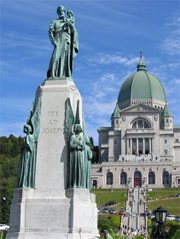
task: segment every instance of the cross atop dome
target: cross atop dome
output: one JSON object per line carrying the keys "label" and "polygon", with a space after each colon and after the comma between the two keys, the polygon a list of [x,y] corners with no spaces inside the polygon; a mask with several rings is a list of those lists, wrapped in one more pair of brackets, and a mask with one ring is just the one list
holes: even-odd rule
{"label": "cross atop dome", "polygon": [[144,60],[143,51],[138,52],[140,53],[140,58],[139,62],[137,66],[137,71],[143,70],[146,71],[146,66],[144,62]]}

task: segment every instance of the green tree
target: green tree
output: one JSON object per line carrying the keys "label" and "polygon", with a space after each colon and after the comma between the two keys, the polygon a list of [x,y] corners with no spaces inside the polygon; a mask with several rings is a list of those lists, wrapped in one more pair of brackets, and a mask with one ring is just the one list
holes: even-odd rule
{"label": "green tree", "polygon": [[119,230],[119,223],[117,223],[117,219],[116,221],[113,216],[108,216],[108,217],[100,215],[99,214],[98,221],[98,229],[102,232],[106,230],[110,232],[111,231],[115,232],[116,234]]}
{"label": "green tree", "polygon": [[175,236],[177,232],[177,236],[179,232],[178,232],[180,229],[180,223],[175,221],[167,221],[165,225],[166,229],[169,229],[169,237],[171,238],[175,237],[176,238]]}
{"label": "green tree", "polygon": [[99,150],[98,146],[96,146],[94,145],[94,141],[92,137],[90,137],[89,140],[90,140],[90,144],[89,145],[93,154],[92,164],[93,163],[98,163],[98,150]]}
{"label": "green tree", "polygon": [[19,162],[20,154],[23,143],[23,139],[22,137],[18,137],[18,138],[12,135],[8,136],[10,137],[0,137],[0,189],[0,223],[8,223],[9,221],[10,205],[12,198],[13,194],[13,190],[15,187],[17,179],[17,175]]}

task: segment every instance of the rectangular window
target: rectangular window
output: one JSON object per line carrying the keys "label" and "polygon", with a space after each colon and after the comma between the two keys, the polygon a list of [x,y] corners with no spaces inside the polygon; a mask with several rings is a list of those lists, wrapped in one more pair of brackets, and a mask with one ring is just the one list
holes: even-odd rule
{"label": "rectangular window", "polygon": [[144,128],[149,128],[149,126],[147,122],[145,120],[144,122]]}
{"label": "rectangular window", "polygon": [[167,155],[167,150],[164,150],[164,154]]}
{"label": "rectangular window", "polygon": [[138,120],[138,128],[143,128],[143,121],[142,120]]}

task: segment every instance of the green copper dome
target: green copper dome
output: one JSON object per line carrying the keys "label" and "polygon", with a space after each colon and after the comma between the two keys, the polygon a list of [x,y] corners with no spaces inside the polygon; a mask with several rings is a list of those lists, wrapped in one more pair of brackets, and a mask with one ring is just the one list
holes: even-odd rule
{"label": "green copper dome", "polygon": [[166,102],[166,97],[164,89],[161,83],[158,78],[153,75],[146,70],[146,66],[144,63],[143,57],[141,54],[140,60],[137,66],[137,72],[129,76],[124,82],[120,90],[118,98],[118,104],[121,104],[122,102],[140,99],[146,99],[157,100],[162,102]]}

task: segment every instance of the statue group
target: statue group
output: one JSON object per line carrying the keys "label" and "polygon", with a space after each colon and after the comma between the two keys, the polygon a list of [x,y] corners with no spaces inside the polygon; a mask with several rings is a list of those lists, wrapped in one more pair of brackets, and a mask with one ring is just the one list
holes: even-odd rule
{"label": "statue group", "polygon": [[[65,122],[65,131],[68,136],[66,141],[68,146],[68,172],[69,182],[66,188],[72,188],[77,187],[90,189],[91,185],[90,173],[92,154],[89,144],[89,139],[85,133],[85,129],[81,127],[79,116],[79,102],[77,102],[77,106],[76,117],[74,117],[69,97],[64,105],[66,105]],[[52,78],[71,77],[73,64],[73,59],[78,52],[78,41],[77,32],[73,22],[75,22],[73,12],[70,10],[66,10],[63,6],[58,6],[57,11],[60,18],[51,22],[49,30],[49,36],[51,41],[54,46],[54,50],[50,62],[48,72],[48,78]],[[24,127],[24,132],[26,135],[24,139],[24,146],[21,155],[21,162],[18,180],[18,187],[29,187],[34,188],[35,184],[36,156],[39,128],[40,99],[36,100],[31,112],[30,117]]]}
{"label": "statue group", "polygon": [[91,184],[91,175],[90,177],[92,154],[90,141],[86,133],[85,123],[83,119],[83,109],[82,98],[72,78],[73,64],[74,57],[78,52],[78,41],[77,32],[74,23],[74,16],[72,11],[66,9],[62,6],[58,6],[57,11],[59,18],[50,24],[49,33],[50,40],[54,46],[54,50],[50,62],[47,74],[47,78],[39,87],[37,91],[34,103],[24,127],[25,134],[23,147],[21,152],[17,186],[14,192],[11,208],[10,227],[6,236],[7,239],[40,239],[59,238],[63,239],[70,238],[98,238],[97,221],[97,209],[95,201],[95,196],[90,192]]}
{"label": "statue group", "polygon": [[71,77],[73,69],[73,61],[78,52],[78,35],[74,24],[75,20],[73,12],[70,10],[66,10],[63,6],[59,6],[57,9],[57,13],[59,17],[59,19],[55,20],[52,21],[49,28],[49,36],[52,43],[54,47],[54,50],[51,58],[47,75],[48,78],[52,78]]}

